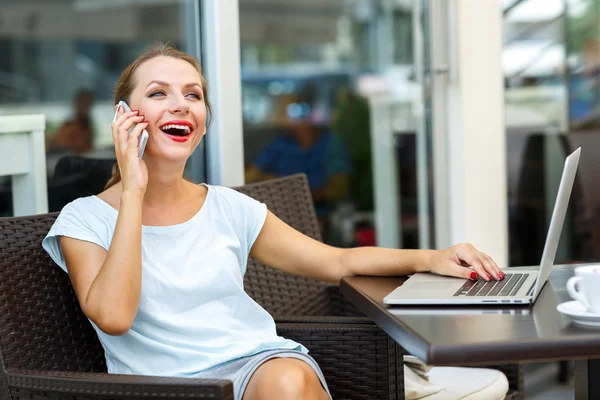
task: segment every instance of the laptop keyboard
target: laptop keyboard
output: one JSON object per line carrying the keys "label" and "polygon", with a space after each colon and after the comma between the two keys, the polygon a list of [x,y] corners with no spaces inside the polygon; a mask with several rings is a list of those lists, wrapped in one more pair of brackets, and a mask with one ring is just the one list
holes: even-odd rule
{"label": "laptop keyboard", "polygon": [[492,280],[488,281],[481,279],[475,281],[471,280],[467,281],[453,296],[515,296],[529,275],[529,274],[508,273],[503,280],[499,281]]}

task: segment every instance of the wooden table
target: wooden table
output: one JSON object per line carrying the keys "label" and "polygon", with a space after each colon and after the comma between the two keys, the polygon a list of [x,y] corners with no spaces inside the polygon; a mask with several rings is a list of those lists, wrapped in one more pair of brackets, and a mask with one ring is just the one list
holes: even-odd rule
{"label": "wooden table", "polygon": [[[555,266],[548,282],[534,305],[478,306],[389,306],[382,303],[384,297],[404,282],[406,278],[396,277],[376,277],[356,276],[343,278],[340,287],[342,294],[393,338],[409,353],[432,365],[449,365],[483,363],[496,364],[510,362],[528,362],[575,359],[575,399],[600,399],[600,329],[580,327],[556,310],[556,305],[570,299],[565,290],[566,282],[577,265]],[[513,272],[519,268],[510,268]]]}

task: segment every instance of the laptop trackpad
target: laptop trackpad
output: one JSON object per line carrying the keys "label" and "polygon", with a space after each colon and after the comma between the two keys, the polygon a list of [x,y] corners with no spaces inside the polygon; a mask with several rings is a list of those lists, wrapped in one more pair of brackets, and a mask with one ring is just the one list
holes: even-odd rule
{"label": "laptop trackpad", "polygon": [[431,282],[424,281],[420,281],[408,282],[408,284],[405,284],[406,289],[417,290],[442,290],[448,288],[455,287],[457,283],[453,280],[449,280],[447,281],[429,281]]}

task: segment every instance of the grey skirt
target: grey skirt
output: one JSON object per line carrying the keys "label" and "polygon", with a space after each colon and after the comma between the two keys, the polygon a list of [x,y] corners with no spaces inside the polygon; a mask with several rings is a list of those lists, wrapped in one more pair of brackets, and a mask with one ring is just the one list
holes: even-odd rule
{"label": "grey skirt", "polygon": [[265,362],[274,358],[295,358],[303,361],[312,367],[318,376],[324,389],[325,389],[331,400],[331,395],[321,369],[313,358],[307,354],[293,350],[267,350],[256,354],[231,361],[194,375],[194,378],[219,379],[231,380],[233,384],[235,400],[241,400],[250,379],[254,372]]}

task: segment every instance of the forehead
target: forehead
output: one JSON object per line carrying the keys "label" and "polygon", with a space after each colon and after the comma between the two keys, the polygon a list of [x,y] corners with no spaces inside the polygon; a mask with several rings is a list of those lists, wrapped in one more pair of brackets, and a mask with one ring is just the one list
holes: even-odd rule
{"label": "forehead", "polygon": [[201,83],[200,74],[192,64],[184,60],[163,56],[158,56],[143,63],[137,68],[135,77],[138,84],[144,87],[154,80],[164,81],[174,85],[184,85],[193,82]]}

